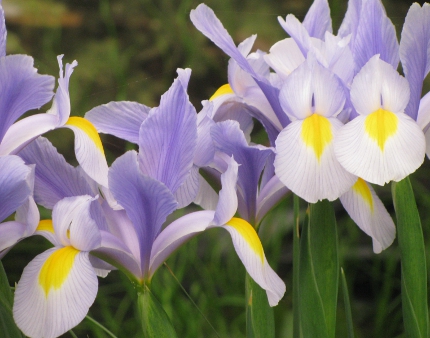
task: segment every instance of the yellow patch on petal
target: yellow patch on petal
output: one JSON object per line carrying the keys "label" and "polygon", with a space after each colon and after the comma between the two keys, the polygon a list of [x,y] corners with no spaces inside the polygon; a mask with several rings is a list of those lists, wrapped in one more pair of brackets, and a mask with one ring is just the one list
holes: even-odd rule
{"label": "yellow patch on petal", "polygon": [[102,143],[99,135],[96,129],[92,123],[88,120],[84,118],[74,116],[69,118],[65,125],[68,125],[73,126],[78,128],[85,132],[102,154],[104,155],[104,151]]}
{"label": "yellow patch on petal", "polygon": [[246,221],[240,218],[233,217],[230,221],[225,224],[234,228],[248,244],[251,248],[260,258],[263,264],[264,262],[264,251],[260,240],[254,228]]}
{"label": "yellow patch on petal", "polygon": [[359,178],[358,178],[357,182],[352,186],[353,191],[360,195],[368,206],[370,207],[371,212],[373,212],[374,208],[373,198],[370,190],[367,184],[363,179]]}
{"label": "yellow patch on petal", "polygon": [[43,265],[41,270],[39,274],[39,283],[43,288],[45,293],[45,297],[47,297],[51,289],[59,289],[63,284],[69,275],[73,265],[76,256],[80,251],[70,246],[68,246],[55,251],[50,255]]}
{"label": "yellow patch on petal", "polygon": [[333,138],[330,121],[326,117],[316,114],[312,114],[303,121],[302,128],[301,137],[304,142],[308,147],[312,148],[319,162],[326,147],[329,145]]}
{"label": "yellow patch on petal", "polygon": [[368,134],[378,145],[382,152],[384,150],[385,144],[390,137],[396,134],[398,127],[398,117],[393,113],[381,108],[376,111],[368,115],[365,120],[365,129]]}
{"label": "yellow patch on petal", "polygon": [[234,94],[234,92],[229,84],[224,84],[226,85],[223,85],[213,94],[209,100],[211,101],[218,97],[219,97],[226,94]]}
{"label": "yellow patch on petal", "polygon": [[41,220],[38,225],[36,229],[36,231],[46,231],[51,233],[55,233],[54,232],[53,224],[51,219],[47,219],[45,220]]}

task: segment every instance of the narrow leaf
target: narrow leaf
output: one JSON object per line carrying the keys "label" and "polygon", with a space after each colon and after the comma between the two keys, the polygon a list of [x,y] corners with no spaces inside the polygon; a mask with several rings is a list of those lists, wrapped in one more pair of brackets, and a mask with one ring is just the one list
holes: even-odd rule
{"label": "narrow leaf", "polygon": [[148,338],[173,338],[177,337],[176,333],[170,320],[168,316],[156,298],[148,288],[144,286],[144,290],[138,293],[138,307],[140,315],[142,321],[143,337]]}
{"label": "narrow leaf", "polygon": [[300,251],[300,213],[299,215],[300,207],[300,199],[296,194],[293,197],[294,218],[293,239],[293,299],[293,338],[300,338],[301,336],[300,318],[299,299],[299,285],[300,281],[299,277]]}
{"label": "narrow leaf", "polygon": [[348,288],[345,275],[343,268],[341,268],[341,282],[343,297],[345,312],[346,321],[347,327],[348,338],[354,338],[354,333],[352,317]]}
{"label": "narrow leaf", "polygon": [[401,281],[402,303],[405,332],[407,337],[428,337],[428,313],[427,290],[427,276],[425,250],[423,236],[420,219],[417,208],[411,184],[409,178],[406,178],[401,181],[392,185],[393,200],[397,219],[397,232],[401,258]]}
{"label": "narrow leaf", "polygon": [[318,337],[330,338],[335,336],[336,314],[339,273],[337,234],[335,215],[332,205],[326,200],[310,205],[309,214],[309,221],[304,227],[300,245],[299,298],[300,318],[303,337],[307,337],[320,338]]}
{"label": "narrow leaf", "polygon": [[246,306],[247,334],[247,338],[270,338],[275,337],[275,329],[273,309],[269,305],[266,291],[261,288],[247,273],[246,276],[246,297],[247,302]]}
{"label": "narrow leaf", "polygon": [[22,338],[23,336],[14,321],[12,313],[13,297],[5,271],[0,260],[0,330],[2,338]]}

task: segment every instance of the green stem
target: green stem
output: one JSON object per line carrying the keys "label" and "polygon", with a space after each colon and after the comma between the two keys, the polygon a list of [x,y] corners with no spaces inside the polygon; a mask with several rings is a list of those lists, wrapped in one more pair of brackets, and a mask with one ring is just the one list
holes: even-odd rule
{"label": "green stem", "polygon": [[113,338],[117,338],[114,334],[100,323],[94,319],[87,315],[86,318],[87,319],[98,327],[100,328],[107,334],[111,337]]}
{"label": "green stem", "polygon": [[292,302],[293,310],[293,338],[300,338],[301,336],[300,320],[299,297],[299,275],[300,253],[300,213],[299,215],[300,207],[300,200],[298,196],[294,195],[293,198],[294,220],[293,233],[293,290],[292,288],[293,296]]}

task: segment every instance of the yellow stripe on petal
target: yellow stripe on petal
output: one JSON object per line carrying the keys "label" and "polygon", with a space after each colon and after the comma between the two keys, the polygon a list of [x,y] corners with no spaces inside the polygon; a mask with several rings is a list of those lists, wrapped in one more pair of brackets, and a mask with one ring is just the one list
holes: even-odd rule
{"label": "yellow stripe on petal", "polygon": [[248,244],[251,248],[260,258],[264,265],[264,251],[260,240],[254,228],[246,221],[240,218],[233,217],[230,221],[225,224],[234,228]]}
{"label": "yellow stripe on petal", "polygon": [[86,119],[85,118],[73,116],[69,118],[65,125],[68,125],[73,126],[81,129],[91,139],[99,150],[104,156],[104,151],[102,143],[99,135],[96,129],[92,123]]}
{"label": "yellow stripe on petal", "polygon": [[378,145],[382,152],[384,150],[385,144],[390,137],[396,134],[398,127],[398,117],[393,113],[389,111],[385,110],[381,108],[374,112],[368,115],[365,120],[365,129],[368,134]]}
{"label": "yellow stripe on petal", "polygon": [[331,125],[330,121],[326,117],[316,114],[312,114],[303,121],[302,128],[301,137],[304,142],[308,147],[312,148],[319,162],[326,147],[329,145],[333,138],[333,134],[331,129]]}
{"label": "yellow stripe on petal", "polygon": [[374,208],[374,206],[372,194],[367,184],[363,179],[359,178],[358,178],[357,182],[352,186],[353,191],[360,195],[368,206],[370,207],[371,212],[373,212]]}
{"label": "yellow stripe on petal", "polygon": [[80,251],[70,246],[68,246],[55,251],[50,255],[43,265],[39,274],[39,283],[43,288],[45,293],[45,297],[47,297],[51,289],[59,289],[63,284],[69,275],[74,263],[75,257]]}
{"label": "yellow stripe on petal", "polygon": [[230,94],[234,94],[234,92],[229,84],[224,84],[226,85],[223,85],[213,94],[209,100],[211,101],[223,95]]}
{"label": "yellow stripe on petal", "polygon": [[51,219],[47,219],[45,220],[41,220],[38,225],[36,229],[36,231],[46,231],[51,233],[55,233],[54,232],[53,224]]}

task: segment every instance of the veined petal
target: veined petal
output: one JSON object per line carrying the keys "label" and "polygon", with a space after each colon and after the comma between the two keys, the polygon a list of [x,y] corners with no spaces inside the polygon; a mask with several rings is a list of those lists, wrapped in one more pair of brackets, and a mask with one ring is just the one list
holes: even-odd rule
{"label": "veined petal", "polygon": [[123,102],[111,102],[94,108],[85,114],[85,118],[89,120],[97,129],[99,133],[110,134],[133,143],[138,144],[139,138],[139,130],[142,123],[147,117],[151,108],[135,102],[121,101]]}
{"label": "veined petal", "polygon": [[152,245],[168,215],[176,209],[177,203],[170,190],[162,183],[150,177],[143,175],[139,168],[138,163],[137,155],[135,151],[129,151],[117,159],[112,165],[109,172],[109,186],[115,198],[125,210],[133,224],[140,244],[140,259],[143,273],[148,272],[150,255]]}
{"label": "veined petal", "polygon": [[357,69],[359,69],[365,65],[372,56],[379,54],[382,60],[390,64],[395,69],[397,69],[399,58],[399,46],[394,25],[387,16],[381,0],[370,0],[363,1],[356,33],[353,54],[355,58]]}
{"label": "veined petal", "polygon": [[362,0],[348,0],[348,6],[347,11],[340,27],[338,31],[338,37],[345,37],[351,34],[351,49],[353,49],[356,34],[360,18],[362,4]]}
{"label": "veined petal", "polygon": [[28,336],[36,338],[54,338],[66,332],[83,320],[96,297],[98,286],[97,278],[93,268],[90,263],[87,252],[81,252],[71,247],[53,248],[39,255],[26,266],[19,282],[16,287],[13,311],[15,321],[20,329]]}
{"label": "veined petal", "polygon": [[47,132],[56,128],[58,124],[58,117],[50,114],[36,114],[25,118],[16,122],[7,130],[1,143],[0,144],[0,155],[15,154],[17,153],[33,140],[37,137]]}
{"label": "veined petal", "polygon": [[303,26],[305,27],[309,34],[309,36],[317,38],[323,40],[326,32],[327,31],[331,33],[332,31],[332,24],[330,14],[330,9],[327,0],[315,0],[309,9],[307,13],[303,22]]}
{"label": "veined petal", "polygon": [[16,156],[4,156],[0,158],[0,220],[0,222],[14,212],[17,208],[23,204],[32,192],[32,188],[28,183],[28,177],[31,173],[31,168],[25,165],[22,159]]}
{"label": "veined petal", "polygon": [[406,17],[402,32],[400,46],[400,57],[405,75],[409,83],[411,90],[411,98],[406,109],[405,113],[416,120],[422,90],[423,82],[430,69],[430,5],[426,3],[421,7],[415,2],[410,8]]}
{"label": "veined petal", "polygon": [[2,140],[6,132],[13,123],[28,110],[39,108],[51,99],[53,94],[54,80],[52,76],[38,74],[37,69],[33,67],[34,59],[25,55],[10,55],[0,58],[0,83],[2,83],[0,102],[0,110],[2,113],[2,118],[0,122],[0,140]]}
{"label": "veined petal", "polygon": [[[417,123],[404,113],[396,114],[390,113],[388,119],[395,123],[398,127],[394,128],[392,122],[390,127],[385,125],[381,133],[379,131],[385,120],[384,116],[378,121],[374,121],[372,115],[368,116],[359,116],[344,126],[338,133],[335,140],[335,151],[337,159],[345,169],[371,183],[382,185],[391,181],[399,181],[413,172],[420,166],[424,159],[425,151],[425,139],[423,134]],[[373,119],[369,122],[369,117]]]}
{"label": "veined petal", "polygon": [[325,123],[313,123],[306,127],[305,121],[297,121],[293,122],[279,134],[276,144],[275,171],[280,180],[293,192],[307,201],[313,203],[323,199],[334,200],[347,191],[356,181],[356,177],[345,170],[336,159],[333,147],[333,139],[338,131],[342,126],[341,122],[334,118],[317,117]]}
{"label": "veined petal", "polygon": [[199,190],[199,169],[197,166],[193,165],[186,180],[182,183],[176,191],[174,196],[178,203],[178,209],[188,206],[189,204],[193,202],[197,195]]}
{"label": "veined petal", "polygon": [[29,236],[33,234],[36,229],[39,222],[40,218],[39,210],[32,196],[29,196],[26,202],[19,207],[16,212],[15,216],[15,220],[24,224],[26,224],[25,236]]}
{"label": "veined petal", "polygon": [[57,247],[61,247],[62,243],[60,237],[55,234],[53,223],[51,219],[43,219],[45,220],[40,220],[36,228],[35,235],[40,235],[47,239],[49,241],[55,246]]}
{"label": "veined petal", "polygon": [[233,218],[221,227],[225,229],[230,233],[236,252],[250,275],[260,287],[266,290],[270,307],[271,306],[276,306],[285,293],[286,288],[284,283],[278,275],[273,270],[268,263],[260,240],[254,228],[247,222],[239,218]]}
{"label": "veined petal", "polygon": [[35,198],[38,203],[51,210],[57,202],[63,198],[82,195],[92,195],[93,191],[81,174],[81,170],[75,168],[66,162],[64,158],[50,142],[50,141],[43,137],[39,137],[22,150],[18,155],[25,160],[27,164],[35,164]]}
{"label": "veined petal", "polygon": [[77,160],[88,176],[101,185],[107,187],[108,185],[108,167],[105,156],[102,143],[95,127],[86,119],[78,117],[70,117],[64,127],[71,129],[75,135],[75,151]]}
{"label": "veined petal", "polygon": [[373,239],[373,249],[375,253],[379,253],[391,245],[396,235],[396,229],[392,219],[379,198],[374,191],[370,184],[369,184],[359,177],[357,181],[351,189],[340,197],[340,201],[350,216],[359,227],[368,235]]}
{"label": "veined petal", "polygon": [[159,107],[152,110],[148,117],[141,125],[139,135],[139,156],[140,168],[144,174],[165,184],[170,190],[174,194],[179,187],[186,179],[193,165],[193,161],[197,138],[197,121],[195,108],[190,102],[186,89],[178,78],[174,82],[167,92],[162,95]]}
{"label": "veined petal", "polygon": [[206,210],[215,210],[218,203],[219,197],[217,193],[215,191],[205,179],[199,174],[199,189],[196,197],[194,201],[193,202],[201,207]]}
{"label": "veined petal", "polygon": [[94,249],[100,245],[101,238],[97,224],[92,218],[90,214],[90,205],[95,199],[87,195],[85,196],[79,196],[64,198],[55,205],[52,214],[53,226],[56,234],[64,246],[71,245],[76,248],[83,251],[89,251]]}

